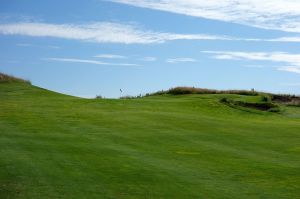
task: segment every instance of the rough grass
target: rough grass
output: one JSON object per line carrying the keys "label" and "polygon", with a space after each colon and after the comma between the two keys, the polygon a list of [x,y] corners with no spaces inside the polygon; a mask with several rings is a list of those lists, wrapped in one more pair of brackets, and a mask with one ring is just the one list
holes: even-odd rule
{"label": "rough grass", "polygon": [[178,95],[154,96],[132,100],[128,99],[119,100],[101,99],[82,99],[63,95],[45,90],[24,83],[15,82],[0,84],[0,199],[15,198],[45,199],[52,198],[116,198],[120,199],[161,198],[167,199],[182,198],[226,198],[230,199],[265,198],[300,198],[300,108],[280,105],[283,110],[280,114],[261,111],[249,112],[230,107],[220,102],[221,98],[231,98],[241,101],[256,102],[258,96],[247,96],[228,94]]}
{"label": "rough grass", "polygon": [[232,107],[237,108],[243,107],[248,108],[255,109],[263,111],[278,112],[280,111],[279,106],[276,104],[272,102],[271,102],[269,98],[265,96],[258,96],[256,97],[255,98],[255,102],[252,98],[252,100],[246,100],[243,98],[239,99],[233,99],[224,97],[220,99],[220,103],[221,102]]}
{"label": "rough grass", "polygon": [[0,83],[16,82],[26,83],[30,84],[30,81],[19,78],[9,75],[1,73],[0,74]]}
{"label": "rough grass", "polygon": [[[199,94],[233,94],[249,96],[262,96],[265,102],[269,102],[270,103],[265,103],[267,107],[268,105],[272,106],[275,104],[273,103],[278,103],[287,105],[292,106],[300,106],[300,96],[293,95],[289,94],[276,94],[270,93],[260,92],[253,90],[223,90],[207,89],[203,88],[187,87],[177,87],[164,91],[164,90],[153,93],[149,93],[145,95],[147,96],[168,95],[178,95]],[[253,108],[257,107],[257,108],[261,107],[261,109],[269,109],[263,105],[260,104],[254,105]],[[242,103],[239,105],[243,106],[247,106],[251,107],[253,104]],[[274,107],[269,107],[272,108],[276,108],[275,105]]]}
{"label": "rough grass", "polygon": [[166,94],[177,95],[196,94],[233,94],[246,95],[255,96],[259,94],[259,93],[253,90],[252,91],[242,90],[223,90],[207,89],[203,88],[187,87],[174,87],[176,88],[172,88],[166,91],[161,91],[150,94],[148,94],[149,96],[154,95],[162,95]]}
{"label": "rough grass", "polygon": [[279,103],[280,103],[292,106],[300,106],[300,97],[295,95],[277,94],[273,94],[272,97],[272,101]]}

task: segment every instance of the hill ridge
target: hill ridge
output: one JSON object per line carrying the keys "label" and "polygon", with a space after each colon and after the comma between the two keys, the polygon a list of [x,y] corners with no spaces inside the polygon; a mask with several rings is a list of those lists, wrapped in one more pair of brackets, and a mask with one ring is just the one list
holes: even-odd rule
{"label": "hill ridge", "polygon": [[29,80],[25,80],[21,78],[18,78],[14,76],[6,74],[0,72],[0,83],[11,82],[18,82],[27,83],[31,84]]}

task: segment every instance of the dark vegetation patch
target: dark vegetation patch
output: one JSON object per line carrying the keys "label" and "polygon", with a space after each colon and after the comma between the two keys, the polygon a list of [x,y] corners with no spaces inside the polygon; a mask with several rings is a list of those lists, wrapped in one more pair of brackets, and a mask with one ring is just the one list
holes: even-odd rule
{"label": "dark vegetation patch", "polygon": [[300,108],[300,97],[295,95],[279,94],[273,94],[272,97],[272,101],[277,102],[275,103],[280,103],[290,106],[299,106]]}
{"label": "dark vegetation patch", "polygon": [[279,112],[280,111],[279,106],[274,103],[269,101],[268,99],[263,96],[262,95],[262,100],[258,102],[248,102],[236,100],[225,98],[221,98],[220,102],[221,102],[227,105],[235,108],[236,107],[241,107],[250,108],[262,111],[277,112]]}
{"label": "dark vegetation patch", "polygon": [[102,99],[105,98],[100,95],[96,95],[95,99]]}
{"label": "dark vegetation patch", "polygon": [[223,90],[207,89],[203,88],[187,87],[176,87],[165,91],[159,91],[154,93],[148,94],[145,96],[158,95],[163,95],[167,94],[176,95],[195,94],[234,94],[243,95],[256,96],[260,93],[253,90],[249,91],[250,90]]}
{"label": "dark vegetation patch", "polygon": [[19,82],[26,83],[30,84],[30,81],[15,77],[10,75],[5,75],[7,74],[0,73],[0,83],[4,83],[15,82]]}

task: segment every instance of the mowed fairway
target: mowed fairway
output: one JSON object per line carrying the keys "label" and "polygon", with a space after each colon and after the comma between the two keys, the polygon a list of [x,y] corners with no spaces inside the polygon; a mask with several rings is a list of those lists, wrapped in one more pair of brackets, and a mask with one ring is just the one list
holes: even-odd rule
{"label": "mowed fairway", "polygon": [[281,107],[281,113],[273,113],[253,110],[249,111],[232,108],[219,102],[224,95],[193,95],[171,96],[155,96],[136,99],[81,99],[48,91],[23,83],[0,83],[0,198],[26,198],[30,199],[57,198],[131,198],[171,198],[237,198],[241,199],[250,198],[300,198],[300,107]]}

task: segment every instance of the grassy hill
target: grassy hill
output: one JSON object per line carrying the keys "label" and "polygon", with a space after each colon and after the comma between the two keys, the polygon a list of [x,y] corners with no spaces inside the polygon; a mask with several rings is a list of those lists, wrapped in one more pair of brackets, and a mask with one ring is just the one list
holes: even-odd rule
{"label": "grassy hill", "polygon": [[238,103],[224,103],[224,97],[230,101],[261,103],[261,97],[232,94],[157,95],[135,99],[82,99],[56,93],[33,86],[26,82],[13,80],[0,82],[0,198],[39,198],[131,198],[229,198],[300,198],[300,107],[279,105],[280,112],[264,111],[243,106]]}

